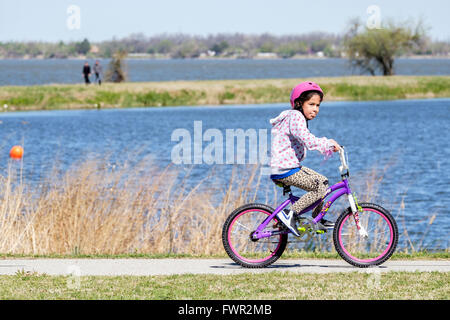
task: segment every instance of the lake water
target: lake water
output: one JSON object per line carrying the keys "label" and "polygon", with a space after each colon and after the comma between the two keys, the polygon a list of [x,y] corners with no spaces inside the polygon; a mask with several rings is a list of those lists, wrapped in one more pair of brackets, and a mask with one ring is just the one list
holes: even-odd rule
{"label": "lake water", "polygon": [[[450,150],[449,145],[450,99],[433,99],[372,102],[323,102],[319,116],[310,123],[310,130],[318,136],[333,138],[347,147],[352,177],[362,177],[372,169],[385,170],[379,189],[378,199],[397,217],[401,234],[406,229],[413,242],[418,242],[426,234],[421,247],[431,249],[448,248],[450,193]],[[86,157],[108,155],[111,163],[121,163],[128,159],[138,160],[150,155],[162,169],[173,162],[172,153],[179,140],[172,141],[172,134],[177,130],[189,133],[192,139],[191,147],[194,151],[194,140],[200,138],[208,129],[214,129],[226,139],[227,129],[253,129],[257,132],[267,132],[270,146],[270,125],[268,121],[287,108],[286,104],[146,108],[107,110],[53,111],[0,113],[0,168],[4,174],[7,168],[9,148],[16,144],[24,145],[23,175],[25,180],[37,185],[53,166],[56,157],[64,169]],[[196,165],[177,164],[173,167],[181,169],[192,168],[189,182],[195,186],[213,167],[222,184],[226,185],[233,167],[244,167],[238,164],[208,164],[204,162]],[[327,176],[332,184],[340,179],[338,170],[339,160],[336,156],[325,162],[318,152],[309,152],[304,164]],[[263,167],[261,181],[262,186],[272,185]],[[429,230],[428,222],[434,213],[438,216]],[[407,246],[407,238],[401,235],[399,246]],[[199,138],[193,127],[200,124],[202,129]],[[399,209],[402,198],[405,204],[404,213]],[[364,193],[364,187],[354,191]],[[203,142],[203,151],[209,143]],[[244,149],[251,149],[246,145]]]}
{"label": "lake water", "polygon": [[[350,68],[347,59],[291,59],[257,60],[246,59],[232,60],[200,60],[196,59],[176,60],[135,59],[126,61],[126,68],[128,75],[128,80],[132,82],[156,81],[194,80],[245,79],[288,78],[321,77],[332,77],[354,75],[359,75],[358,71]],[[50,60],[17,60],[0,60],[0,85],[33,85],[55,83],[83,83],[82,71],[83,60],[56,59]],[[395,70],[397,75],[450,75],[450,59],[395,59]],[[99,60],[105,71],[110,60]],[[92,66],[95,61],[91,59],[89,62]]]}

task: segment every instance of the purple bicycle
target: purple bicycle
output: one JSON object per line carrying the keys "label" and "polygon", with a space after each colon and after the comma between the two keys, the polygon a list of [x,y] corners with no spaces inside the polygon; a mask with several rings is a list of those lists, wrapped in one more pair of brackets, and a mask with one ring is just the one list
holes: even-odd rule
{"label": "purple bicycle", "polygon": [[[388,210],[378,205],[370,203],[358,203],[356,196],[351,190],[348,180],[349,172],[347,157],[343,146],[339,151],[341,165],[339,169],[343,180],[329,187],[323,198],[302,211],[296,217],[297,227],[299,234],[298,241],[308,241],[312,236],[325,232],[318,223],[325,215],[334,201],[343,196],[347,196],[350,206],[342,212],[336,221],[333,230],[333,242],[336,250],[343,259],[352,265],[363,268],[381,264],[388,260],[394,252],[398,242],[398,228],[395,220]],[[276,215],[282,210],[300,198],[293,195],[289,186],[277,184],[283,188],[283,195],[288,194],[288,199],[275,209],[267,205],[255,203],[247,204],[234,210],[227,219],[223,226],[222,239],[225,250],[232,260],[244,267],[253,268],[262,268],[270,265],[280,258],[286,247],[289,233],[293,233],[284,224],[278,221]],[[320,213],[313,219],[302,215],[310,211],[323,202],[324,203]],[[325,201],[330,195],[330,199]]]}

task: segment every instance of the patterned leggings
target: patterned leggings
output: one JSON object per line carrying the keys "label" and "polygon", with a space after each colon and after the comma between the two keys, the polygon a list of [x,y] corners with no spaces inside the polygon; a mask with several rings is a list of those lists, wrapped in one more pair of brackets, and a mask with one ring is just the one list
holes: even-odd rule
{"label": "patterned leggings", "polygon": [[[309,168],[302,166],[300,170],[294,174],[284,178],[275,180],[289,186],[294,186],[304,190],[308,192],[301,197],[292,205],[291,209],[297,213],[309,206],[324,196],[328,187],[328,179],[324,176],[320,174]],[[317,209],[313,213],[313,217],[317,216],[317,215],[322,207],[322,205],[318,205]]]}

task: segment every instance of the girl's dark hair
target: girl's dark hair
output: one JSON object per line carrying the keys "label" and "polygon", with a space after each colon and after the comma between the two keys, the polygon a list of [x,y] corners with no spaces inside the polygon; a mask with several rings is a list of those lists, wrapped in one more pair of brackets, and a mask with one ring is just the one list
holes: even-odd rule
{"label": "girl's dark hair", "polygon": [[309,100],[315,95],[319,95],[321,103],[323,99],[323,95],[320,91],[316,91],[312,90],[313,91],[306,91],[301,94],[294,102],[294,109],[302,112],[302,107],[303,103]]}
{"label": "girl's dark hair", "polygon": [[[319,91],[315,91],[313,90],[311,91],[306,91],[301,94],[295,101],[294,99],[294,110],[301,112],[304,116],[302,107],[303,103],[309,100],[315,95],[319,95],[321,103],[323,99],[323,93]],[[308,119],[306,119],[306,125],[308,129]]]}

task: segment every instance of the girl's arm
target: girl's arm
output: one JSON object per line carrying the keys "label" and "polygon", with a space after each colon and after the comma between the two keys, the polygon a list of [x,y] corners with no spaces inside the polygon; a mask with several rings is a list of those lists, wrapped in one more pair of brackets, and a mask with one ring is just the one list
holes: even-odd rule
{"label": "girl's arm", "polygon": [[306,120],[303,115],[299,112],[292,112],[289,125],[291,134],[297,139],[303,142],[308,150],[316,150],[324,154],[328,151],[334,147],[334,140],[325,137],[321,138],[318,138],[311,133],[308,129],[306,124]]}

